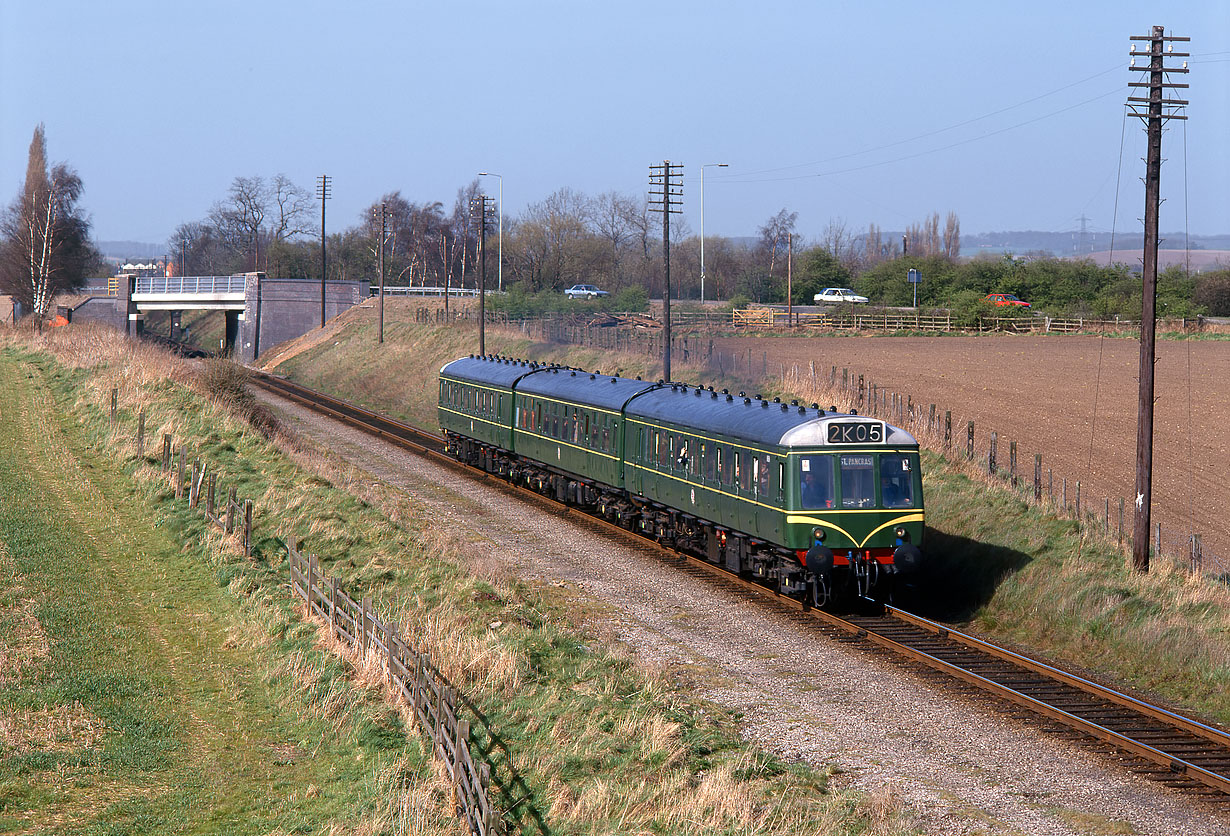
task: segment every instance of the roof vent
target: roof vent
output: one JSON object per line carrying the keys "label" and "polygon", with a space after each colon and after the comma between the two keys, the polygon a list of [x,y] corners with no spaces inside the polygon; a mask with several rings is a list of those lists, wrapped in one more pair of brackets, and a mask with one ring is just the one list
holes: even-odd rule
{"label": "roof vent", "polygon": [[612,377],[610,382],[613,384],[617,383],[617,378],[613,377]]}
{"label": "roof vent", "polygon": [[700,397],[702,390],[700,387],[693,391],[695,391],[695,396]]}
{"label": "roof vent", "polygon": [[781,403],[781,401],[780,397],[775,397],[773,400],[774,403]]}
{"label": "roof vent", "polygon": [[729,390],[724,388],[722,391],[722,394],[727,395],[731,394],[727,391]]}
{"label": "roof vent", "polygon": [[712,399],[716,399],[718,396],[716,392],[712,391],[712,388],[710,391]]}
{"label": "roof vent", "polygon": [[791,400],[790,405],[793,406],[798,406],[798,401],[796,400]]}
{"label": "roof vent", "polygon": [[833,405],[829,407],[829,411],[833,413],[837,413],[837,406]]}
{"label": "roof vent", "polygon": [[804,415],[806,413],[806,409],[803,405],[798,407],[798,412],[800,415]]}
{"label": "roof vent", "polygon": [[851,409],[850,413],[848,414],[853,415],[857,415],[858,413],[856,409]]}
{"label": "roof vent", "polygon": [[570,376],[574,377],[576,376],[576,372],[575,370],[571,372]]}
{"label": "roof vent", "polygon": [[819,405],[817,403],[813,402],[810,406],[810,408],[815,409],[819,409]]}
{"label": "roof vent", "polygon": [[590,374],[589,378],[593,381],[596,377],[596,375],[594,374]]}
{"label": "roof vent", "polygon": [[745,397],[744,400],[745,405],[750,405],[752,399]]}
{"label": "roof vent", "polygon": [[781,403],[781,410],[784,412],[788,411],[789,408],[788,405],[783,403],[782,405]]}
{"label": "roof vent", "polygon": [[733,402],[733,395],[727,394],[726,396],[726,400],[729,404],[729,402]]}
{"label": "roof vent", "polygon": [[745,398],[747,397],[745,392],[741,391],[737,395],[741,398]]}
{"label": "roof vent", "polygon": [[768,406],[768,401],[762,400],[761,399],[761,404],[762,408],[767,408]]}

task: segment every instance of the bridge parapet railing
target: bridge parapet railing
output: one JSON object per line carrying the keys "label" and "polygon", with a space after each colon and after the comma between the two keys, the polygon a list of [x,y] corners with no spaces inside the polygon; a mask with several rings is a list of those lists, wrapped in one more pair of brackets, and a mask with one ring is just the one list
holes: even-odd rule
{"label": "bridge parapet railing", "polygon": [[201,295],[240,294],[245,293],[247,276],[192,276],[172,277],[150,276],[136,278],[135,292],[146,294],[186,294]]}

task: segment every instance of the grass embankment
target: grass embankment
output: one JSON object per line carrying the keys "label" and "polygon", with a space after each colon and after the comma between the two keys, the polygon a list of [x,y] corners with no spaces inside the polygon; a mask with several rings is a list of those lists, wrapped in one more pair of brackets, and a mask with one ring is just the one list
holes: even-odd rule
{"label": "grass embankment", "polygon": [[[1159,561],[1147,576],[1129,572],[1127,559],[1115,543],[1031,503],[999,479],[989,480],[976,467],[926,454],[925,483],[929,528],[926,552],[936,562],[930,598],[918,608],[938,617],[967,623],[978,632],[1158,696],[1228,726],[1230,722],[1230,589],[1212,579],[1195,577]],[[356,309],[332,322],[326,339],[316,333],[287,346],[276,369],[303,384],[329,391],[428,428],[435,426],[436,372],[443,363],[475,350],[474,328],[414,325],[386,316],[386,345],[377,347],[371,311]],[[632,375],[656,376],[661,370],[650,358],[531,343],[516,332],[488,328],[487,345],[490,352]],[[842,404],[841,394],[824,389],[809,391],[777,376],[759,382],[759,391],[826,403]],[[701,369],[677,363],[674,378],[727,386]]]}
{"label": "grass embankment", "polygon": [[[112,457],[97,409],[78,425],[76,410],[99,395],[88,379],[108,369],[68,371],[44,356],[11,347],[0,349],[0,697],[0,833],[302,833],[386,831],[414,805],[423,832],[439,832],[453,824],[447,796],[414,738],[408,738],[399,717],[374,694],[355,687],[336,657],[315,648],[316,630],[299,622],[269,566],[238,560],[147,471],[139,482]],[[217,422],[214,436],[233,444],[242,434],[180,386],[145,380],[153,427],[174,428],[160,399]]]}
{"label": "grass embankment", "polygon": [[[84,582],[73,609],[89,605],[88,592],[120,573],[129,584],[196,578],[203,598],[189,606],[165,591],[136,587],[132,631],[170,639],[178,634],[161,624],[175,617],[208,633],[198,640],[209,654],[181,687],[173,672],[188,676],[189,649],[173,642],[167,650],[144,642],[114,656],[116,667],[132,656],[149,681],[109,697],[121,716],[139,694],[150,693],[152,718],[141,730],[163,726],[163,759],[141,765],[151,777],[127,765],[89,774],[89,780],[156,783],[169,789],[147,801],[149,821],[163,822],[177,799],[195,818],[183,829],[228,830],[207,818],[244,806],[262,830],[312,830],[320,820],[344,822],[352,812],[376,820],[384,786],[421,773],[417,749],[406,741],[393,713],[363,701],[338,662],[312,662],[309,630],[290,616],[282,536],[297,535],[353,593],[373,595],[378,611],[404,625],[412,640],[427,649],[473,713],[476,742],[494,764],[493,787],[513,833],[906,833],[910,825],[881,802],[828,789],[825,774],[780,762],[741,741],[734,718],[648,678],[620,651],[576,630],[567,591],[469,571],[482,561],[450,545],[451,533],[433,529],[425,511],[344,466],[278,438],[290,457],[259,433],[222,420],[222,410],[183,384],[178,373],[135,375],[122,338],[85,353],[69,347],[90,333],[73,325],[41,340],[75,370],[63,371],[44,356],[8,348],[6,356],[44,376],[57,394],[58,410],[81,422],[79,450],[107,442],[105,411],[112,385],[120,388],[121,427],[102,454],[89,454],[87,477],[106,472],[116,494],[138,504],[127,516],[107,516],[116,526],[150,534],[162,547]],[[151,467],[156,453],[135,464],[133,436],[137,408],[145,408],[151,439],[166,431],[183,440],[256,506],[256,558],[250,563],[220,555],[215,534],[209,546],[181,548],[179,530],[203,534],[200,519],[172,497]],[[314,753],[270,776],[255,767],[268,742]],[[27,705],[51,711],[77,697],[50,696],[29,683],[2,705],[10,714]],[[107,659],[111,618],[89,619],[101,637],[82,654]],[[5,780],[52,786],[58,772],[41,766]],[[79,702],[109,730],[109,702],[88,695]],[[84,509],[128,507],[108,494],[104,503],[87,498],[72,505]],[[218,780],[242,780],[226,804],[216,799]],[[135,494],[111,462],[119,459],[139,479]],[[431,784],[421,779],[403,792],[432,801]],[[270,613],[252,630],[241,624],[252,609]],[[54,630],[44,627],[54,653],[65,652]],[[47,523],[69,513],[57,506],[39,518]],[[105,737],[101,746],[77,746],[84,754],[109,751]],[[67,807],[71,815],[86,816],[81,798]],[[139,505],[148,498],[157,506],[144,518]],[[267,731],[257,721],[266,708],[272,713]],[[211,721],[199,731],[194,714]],[[438,832],[427,824],[411,832]]]}

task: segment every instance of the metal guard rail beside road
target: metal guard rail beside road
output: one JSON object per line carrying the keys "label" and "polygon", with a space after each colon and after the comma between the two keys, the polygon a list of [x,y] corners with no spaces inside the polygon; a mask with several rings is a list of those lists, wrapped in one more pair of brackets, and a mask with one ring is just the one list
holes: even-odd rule
{"label": "metal guard rail beside road", "polygon": [[307,611],[327,622],[332,636],[350,646],[363,658],[374,648],[385,661],[388,681],[391,688],[408,703],[419,727],[429,740],[433,754],[443,762],[453,783],[459,812],[470,833],[485,836],[498,833],[500,819],[490,800],[490,764],[474,758],[470,745],[470,723],[458,717],[455,690],[447,685],[426,654],[418,652],[399,636],[397,624],[383,622],[373,613],[369,596],[357,602],[340,586],[337,578],[327,577],[318,571],[315,556],[300,554],[296,539],[287,540],[292,595],[303,599]]}

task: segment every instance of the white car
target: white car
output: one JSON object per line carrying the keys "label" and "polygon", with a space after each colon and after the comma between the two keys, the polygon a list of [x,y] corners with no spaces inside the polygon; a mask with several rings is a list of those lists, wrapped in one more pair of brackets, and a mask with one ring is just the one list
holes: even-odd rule
{"label": "white car", "polygon": [[611,295],[606,291],[604,291],[593,285],[585,284],[578,284],[569,288],[564,291],[565,295],[572,299],[592,299]]}
{"label": "white car", "polygon": [[814,302],[819,303],[839,304],[846,303],[868,303],[868,298],[854,293],[853,291],[847,288],[837,288],[829,287],[814,295]]}

